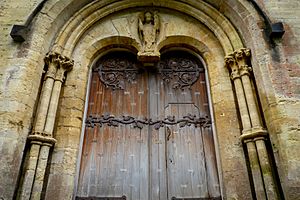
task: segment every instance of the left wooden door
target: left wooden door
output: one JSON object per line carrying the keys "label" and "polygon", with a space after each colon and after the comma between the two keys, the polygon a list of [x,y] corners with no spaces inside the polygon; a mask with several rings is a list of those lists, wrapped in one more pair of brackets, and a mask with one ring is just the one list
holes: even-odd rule
{"label": "left wooden door", "polygon": [[[105,125],[100,122],[96,126],[86,123],[81,160],[80,172],[77,190],[77,198],[84,199],[110,199],[128,199],[148,199],[148,182],[149,178],[148,153],[148,128],[135,128],[132,123],[127,123],[132,120],[129,116],[134,116],[141,119],[148,115],[147,89],[148,87],[147,75],[133,77],[128,77],[137,72],[134,68],[130,69],[132,73],[119,77],[118,72],[113,71],[108,67],[113,66],[117,63],[126,66],[134,65],[127,56],[119,58],[122,60],[108,59],[103,63],[105,73],[105,79],[110,80],[111,85],[104,85],[99,78],[99,72],[96,70],[92,72],[90,91],[88,106],[87,116],[97,116]],[[112,120],[113,119],[122,121],[122,124]],[[135,80],[127,81],[131,78]]]}

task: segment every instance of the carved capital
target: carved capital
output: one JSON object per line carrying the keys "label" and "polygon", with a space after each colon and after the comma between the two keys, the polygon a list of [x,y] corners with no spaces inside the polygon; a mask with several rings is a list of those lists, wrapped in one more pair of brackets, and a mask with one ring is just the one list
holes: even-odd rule
{"label": "carved capital", "polygon": [[230,54],[225,57],[225,67],[227,67],[229,69],[230,73],[230,77],[232,80],[236,80],[235,79],[240,77],[239,70],[235,59],[234,54]]}
{"label": "carved capital", "polygon": [[245,75],[249,75],[251,70],[252,70],[250,66],[248,66],[248,62],[251,55],[251,53],[250,49],[246,48],[243,48],[236,50],[234,53],[235,58],[238,65],[238,66],[240,73],[241,76]]}
{"label": "carved capital", "polygon": [[252,70],[252,68],[247,65],[241,65],[240,67],[239,65],[240,76],[246,75],[250,75],[250,73]]}
{"label": "carved capital", "polygon": [[66,71],[70,71],[72,68],[74,64],[74,61],[67,57],[60,54],[56,52],[50,52],[48,53],[47,53],[44,59],[45,62],[48,66],[53,63],[57,68],[61,67],[65,69]]}
{"label": "carved capital", "polygon": [[71,71],[73,67],[74,63],[74,61],[69,58],[65,56],[60,56],[59,64],[61,68],[62,68],[66,71]]}
{"label": "carved capital", "polygon": [[59,67],[56,74],[55,79],[56,80],[62,82],[65,80],[65,72],[71,71],[73,67],[74,63],[74,61],[69,58],[65,56],[60,56],[59,63]]}
{"label": "carved capital", "polygon": [[237,50],[225,57],[225,66],[230,70],[231,74],[231,79],[233,80],[240,77],[241,76],[246,75],[250,75],[250,73],[252,70],[252,69],[248,64],[251,53],[250,49],[246,48],[242,48]]}
{"label": "carved capital", "polygon": [[50,52],[48,53],[47,53],[44,59],[45,62],[48,66],[48,70],[46,74],[46,78],[49,77],[50,77],[56,80],[63,82],[64,78],[64,73],[68,71],[71,71],[74,64],[74,61],[67,57],[60,54],[56,52]]}
{"label": "carved capital", "polygon": [[49,66],[51,63],[58,63],[61,55],[59,53],[55,52],[48,52],[45,57],[44,60],[45,63],[47,63],[45,64]]}
{"label": "carved capital", "polygon": [[50,52],[48,53],[47,53],[44,59],[44,61],[48,67],[45,77],[45,79],[50,78],[54,79],[55,77],[55,76],[57,69],[57,65],[59,58],[60,55],[58,53],[54,52]]}

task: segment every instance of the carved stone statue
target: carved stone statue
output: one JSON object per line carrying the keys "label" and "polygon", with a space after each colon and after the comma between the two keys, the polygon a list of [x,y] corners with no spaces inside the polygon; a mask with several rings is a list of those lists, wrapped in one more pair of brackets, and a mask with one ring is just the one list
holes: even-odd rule
{"label": "carved stone statue", "polygon": [[159,58],[159,54],[157,51],[156,47],[156,43],[158,38],[160,26],[160,22],[159,17],[156,10],[155,12],[145,11],[147,12],[143,13],[139,16],[138,23],[138,31],[142,46],[142,51],[138,53],[139,58],[143,61],[147,60],[151,61],[156,60]]}

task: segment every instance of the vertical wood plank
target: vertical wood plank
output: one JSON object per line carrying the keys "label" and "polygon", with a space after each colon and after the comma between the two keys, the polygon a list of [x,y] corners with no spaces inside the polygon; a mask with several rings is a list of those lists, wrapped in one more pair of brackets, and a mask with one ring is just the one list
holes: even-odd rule
{"label": "vertical wood plank", "polygon": [[[159,138],[158,136],[158,132],[154,130],[153,126],[149,126],[149,136],[151,137],[150,142],[151,140],[150,149],[150,177],[151,179],[150,184],[150,199],[155,199],[159,200],[159,187],[158,166],[158,144],[157,146]],[[158,118],[158,106],[157,108],[158,100],[157,81],[155,76],[152,75],[154,74],[149,73],[149,111],[152,111],[149,113],[149,117],[153,120],[157,120]]]}
{"label": "vertical wood plank", "polygon": [[205,153],[205,157],[207,169],[208,183],[208,188],[210,196],[215,197],[219,197],[220,195],[219,183],[217,170],[216,163],[215,153],[212,134],[211,128],[203,128],[203,138]]}

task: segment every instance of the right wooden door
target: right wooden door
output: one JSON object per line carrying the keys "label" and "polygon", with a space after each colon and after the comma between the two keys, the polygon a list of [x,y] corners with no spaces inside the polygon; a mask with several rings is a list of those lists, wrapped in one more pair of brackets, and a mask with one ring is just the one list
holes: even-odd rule
{"label": "right wooden door", "polygon": [[[220,190],[212,131],[204,69],[201,64],[193,57],[181,52],[173,52],[164,55],[157,67],[158,73],[149,73],[149,110],[150,118],[158,121],[164,119],[164,126],[157,130],[151,125],[149,129],[151,138],[150,159],[150,169],[152,182],[151,199],[220,199]],[[163,188],[166,184],[166,189]]]}
{"label": "right wooden door", "polygon": [[[162,56],[161,60],[156,66],[149,69],[137,66],[126,68],[115,65],[111,68],[93,72],[93,83],[90,90],[90,117],[86,124],[86,133],[93,132],[93,138],[85,141],[83,148],[84,155],[81,162],[80,177],[78,185],[77,199],[114,199],[151,200],[188,200],[221,199],[214,144],[210,116],[204,68],[196,58],[181,52],[171,52]],[[134,78],[133,83],[125,79],[119,80],[117,87],[109,82],[111,74],[114,70],[126,77]],[[97,162],[97,155],[101,156],[111,162]],[[101,99],[97,99],[97,88],[101,88]],[[96,106],[94,102],[101,102],[103,109]],[[97,123],[101,123],[101,128],[96,129]],[[96,111],[92,109],[93,105],[97,107]],[[121,56],[123,60],[130,57]],[[91,171],[99,169],[99,173]],[[105,148],[116,149],[112,150],[105,150]],[[95,127],[91,131],[91,124]],[[107,145],[107,140],[112,146]],[[92,185],[90,180],[95,180]],[[102,78],[97,77],[101,73]],[[103,102],[107,104],[103,108]],[[108,134],[109,138],[104,137]]]}

